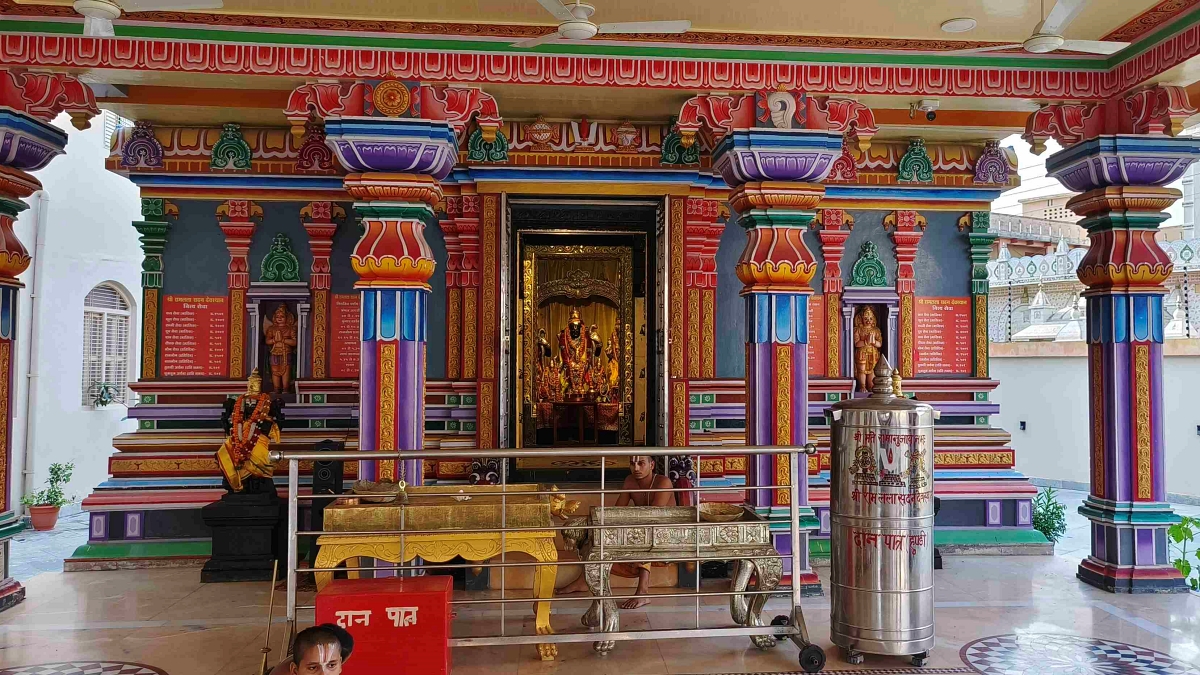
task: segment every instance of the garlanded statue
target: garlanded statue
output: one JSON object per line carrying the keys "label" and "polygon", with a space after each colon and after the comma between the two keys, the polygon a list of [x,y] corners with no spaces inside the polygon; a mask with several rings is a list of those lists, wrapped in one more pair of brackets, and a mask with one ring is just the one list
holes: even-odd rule
{"label": "garlanded statue", "polygon": [[222,421],[227,437],[215,456],[231,492],[242,492],[248,488],[254,493],[265,488],[274,489],[271,479],[275,467],[268,457],[270,442],[280,443],[280,430],[278,424],[283,420],[282,401],[262,392],[259,372],[256,368],[248,378],[246,392],[235,399],[226,399]]}
{"label": "garlanded statue", "polygon": [[592,334],[584,330],[584,325],[577,309],[572,309],[567,326],[559,334],[559,346],[563,372],[566,383],[565,394],[569,400],[583,400],[594,393],[595,388],[591,368],[594,357],[594,348]]}
{"label": "garlanded statue", "polygon": [[878,326],[874,310],[870,305],[864,305],[855,314],[853,333],[855,368],[855,376],[860,391],[868,392],[872,390],[874,379],[874,369],[879,360],[880,350],[882,346],[882,334]]}
{"label": "garlanded statue", "polygon": [[298,344],[296,318],[285,305],[280,304],[273,313],[271,319],[264,321],[263,330],[269,350],[269,360],[273,391],[277,394],[281,394],[289,390],[291,383],[291,357]]}

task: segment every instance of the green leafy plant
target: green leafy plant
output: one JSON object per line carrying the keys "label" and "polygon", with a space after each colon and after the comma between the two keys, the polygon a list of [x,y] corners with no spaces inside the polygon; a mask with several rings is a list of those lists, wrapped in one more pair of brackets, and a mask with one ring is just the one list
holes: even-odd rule
{"label": "green leafy plant", "polygon": [[1057,500],[1054,488],[1048,487],[1039,492],[1033,501],[1032,523],[1034,528],[1046,536],[1052,543],[1056,543],[1066,532],[1066,506]]}
{"label": "green leafy plant", "polygon": [[71,463],[53,463],[49,468],[49,476],[46,482],[47,487],[43,490],[24,495],[20,502],[26,506],[55,506],[60,507],[73,502],[75,498],[66,496],[63,490],[63,486],[70,482],[75,465]]}
{"label": "green leafy plant", "polygon": [[1189,545],[1193,544],[1200,529],[1200,518],[1184,516],[1180,522],[1169,527],[1168,532],[1173,552],[1178,556],[1171,562],[1174,566],[1183,576],[1193,591],[1200,591],[1200,551],[1194,548],[1191,552],[1193,557],[1197,558],[1197,564],[1193,564],[1188,558],[1189,554]]}
{"label": "green leafy plant", "polygon": [[93,385],[90,389],[90,394],[92,398],[92,404],[96,407],[104,407],[116,401],[119,394],[119,388],[115,385],[103,382],[100,382]]}

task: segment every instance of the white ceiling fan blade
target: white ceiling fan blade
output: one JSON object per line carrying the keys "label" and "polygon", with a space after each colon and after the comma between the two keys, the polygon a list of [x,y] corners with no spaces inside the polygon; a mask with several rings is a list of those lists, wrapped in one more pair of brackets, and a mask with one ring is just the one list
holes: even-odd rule
{"label": "white ceiling fan blade", "polygon": [[943,52],[938,52],[944,54],[963,54],[980,53],[1007,50],[1016,48],[1020,48],[1024,45],[1018,43],[1017,44],[999,45],[969,49],[955,50]]}
{"label": "white ceiling fan blade", "polygon": [[538,2],[556,18],[560,21],[569,21],[576,19],[567,8],[558,0],[538,0]]}
{"label": "white ceiling fan blade", "polygon": [[632,34],[636,33],[657,34],[674,34],[687,32],[691,26],[691,22],[687,20],[673,21],[626,22],[614,23],[603,23],[597,25],[598,33],[605,34]]}
{"label": "white ceiling fan blade", "polygon": [[223,0],[116,0],[122,9],[128,12],[173,11],[209,9],[223,8]]}
{"label": "white ceiling fan blade", "polygon": [[84,36],[91,37],[114,37],[115,34],[111,20],[106,18],[92,17],[84,17]]}
{"label": "white ceiling fan blade", "polygon": [[1118,52],[1131,44],[1127,42],[1083,40],[1065,40],[1063,45],[1058,49],[1097,54],[1110,55]]}
{"label": "white ceiling fan blade", "polygon": [[1035,29],[1035,33],[1057,35],[1061,35],[1063,30],[1077,17],[1088,4],[1090,0],[1058,0],[1042,23]]}
{"label": "white ceiling fan blade", "polygon": [[512,46],[519,48],[532,48],[547,43],[559,40],[561,37],[558,32],[553,32],[540,37],[513,43]]}

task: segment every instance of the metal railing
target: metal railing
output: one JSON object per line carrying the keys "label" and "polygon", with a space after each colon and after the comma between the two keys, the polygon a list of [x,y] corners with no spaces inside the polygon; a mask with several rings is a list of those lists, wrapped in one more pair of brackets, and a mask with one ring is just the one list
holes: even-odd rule
{"label": "metal railing", "polygon": [[[299,494],[299,465],[301,461],[347,461],[412,460],[428,458],[430,451],[372,452],[272,451],[271,460],[287,462],[288,495],[287,508],[286,616],[290,640],[296,634],[298,610],[316,609],[314,605],[297,605],[298,577],[302,574],[360,572],[414,573],[431,570],[417,560],[404,564],[406,536],[475,533],[500,534],[500,555],[488,561],[436,564],[440,569],[497,569],[500,577],[499,598],[454,598],[452,605],[500,605],[499,635],[450,638],[452,647],[499,645],[684,638],[714,635],[790,637],[802,650],[810,646],[800,606],[801,590],[797,575],[805,566],[804,553],[797,544],[800,533],[800,495],[797,480],[785,485],[679,487],[639,489],[609,488],[606,472],[606,457],[638,455],[691,457],[697,467],[699,456],[787,455],[791,476],[807,476],[807,455],[816,451],[813,445],[802,447],[779,446],[689,447],[684,453],[677,447],[550,448],[533,450],[474,450],[462,455],[437,454],[439,459],[482,457],[505,460],[523,458],[570,457],[578,459],[599,458],[599,487],[527,490],[509,490],[507,462],[501,462],[500,483],[484,494],[500,496],[501,527],[497,528],[405,530],[402,508],[398,530],[346,531],[304,530],[299,529],[300,502],[347,497],[370,497],[370,494],[332,495]],[[653,594],[651,598],[694,598],[695,626],[690,629],[619,631],[604,631],[604,602],[600,602],[598,627],[589,632],[509,635],[506,629],[506,607],[513,603],[569,603],[622,600],[640,597],[635,595],[614,595],[602,579],[602,587],[610,591],[598,597],[508,597],[504,571],[510,568],[580,566],[603,564],[594,560],[508,561],[505,536],[521,532],[618,530],[648,527],[696,527],[694,555],[673,555],[663,562],[695,563],[694,591]],[[730,523],[700,521],[699,492],[756,493],[784,488],[790,491],[788,527],[792,543],[788,554],[734,554],[702,555],[699,528],[724,527]],[[400,562],[383,567],[299,567],[297,538],[325,535],[391,535],[399,537]],[[741,625],[723,628],[700,628],[700,604],[701,598],[728,597],[763,595],[790,595],[792,611],[787,625]],[[616,493],[692,493],[695,521],[684,523],[604,524],[605,496]],[[767,559],[790,560],[793,577],[790,588],[781,587],[757,590],[701,591],[700,574],[701,563],[711,561],[746,561]],[[508,527],[508,496],[579,495],[600,495],[599,503],[594,507],[598,522],[528,527]],[[593,547],[599,549],[599,560],[609,565],[616,561],[605,559],[605,536],[594,537]]]}
{"label": "metal railing", "polygon": [[1084,229],[1072,222],[1056,221],[994,212],[990,214],[989,232],[995,234],[1023,239],[1053,243],[1064,240],[1070,245],[1085,246],[1089,243]]}

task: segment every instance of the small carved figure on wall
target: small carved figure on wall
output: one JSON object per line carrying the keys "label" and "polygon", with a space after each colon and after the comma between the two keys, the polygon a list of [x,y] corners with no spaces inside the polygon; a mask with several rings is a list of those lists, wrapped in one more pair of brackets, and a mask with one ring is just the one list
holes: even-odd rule
{"label": "small carved figure on wall", "polygon": [[871,306],[865,305],[858,309],[855,316],[853,333],[855,365],[855,376],[860,391],[869,392],[873,386],[874,378],[874,369],[879,359],[880,350],[883,346],[882,339],[882,334],[878,326],[874,310]]}
{"label": "small carved figure on wall", "polygon": [[273,390],[276,395],[284,394],[290,387],[292,378],[291,367],[291,357],[298,343],[297,334],[296,317],[281,303],[273,313],[271,319],[264,321],[263,330],[269,350],[269,364]]}

